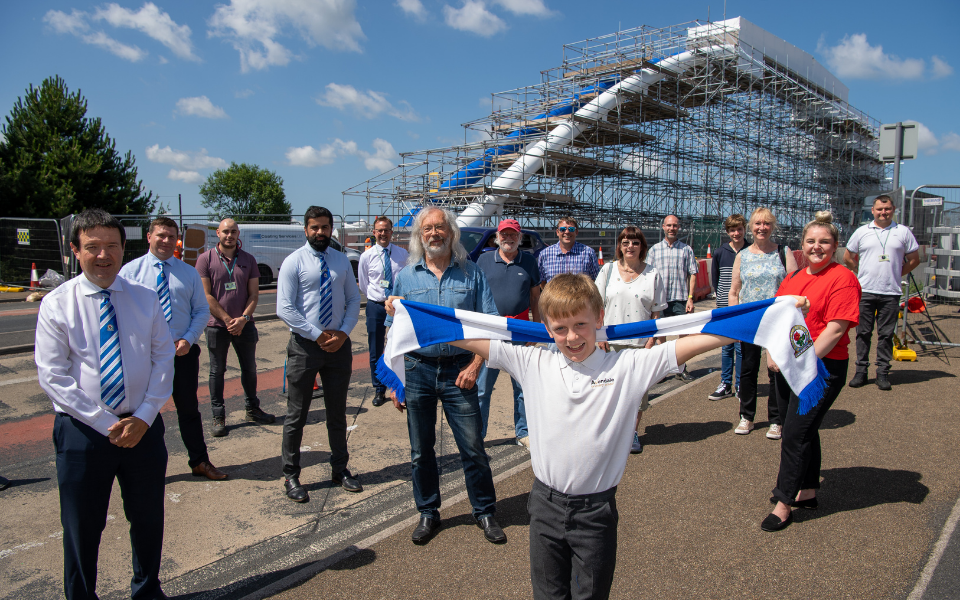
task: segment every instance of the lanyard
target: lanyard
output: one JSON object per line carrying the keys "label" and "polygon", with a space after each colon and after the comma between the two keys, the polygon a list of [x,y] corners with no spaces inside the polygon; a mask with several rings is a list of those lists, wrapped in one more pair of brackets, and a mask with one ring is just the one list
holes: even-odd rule
{"label": "lanyard", "polygon": [[880,237],[879,232],[876,228],[874,230],[879,242],[881,245],[881,252],[884,257],[886,255],[885,248],[886,243],[889,241],[889,236],[893,229],[888,229],[886,238],[882,241]]}
{"label": "lanyard", "polygon": [[234,280],[233,274],[236,263],[238,256],[239,248],[238,248],[229,266],[226,260],[221,253],[218,247],[215,249],[220,260],[227,272],[231,282],[235,281]]}

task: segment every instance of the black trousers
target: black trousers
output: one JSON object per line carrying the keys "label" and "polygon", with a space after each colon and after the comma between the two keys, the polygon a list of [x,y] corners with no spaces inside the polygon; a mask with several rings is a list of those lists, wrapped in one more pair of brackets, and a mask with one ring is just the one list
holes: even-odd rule
{"label": "black trousers", "polygon": [[616,565],[618,514],[615,497],[616,487],[599,493],[584,495],[565,495],[536,480],[528,498],[531,578],[534,600],[605,599],[609,597]]}
{"label": "black trousers", "polygon": [[351,341],[349,337],[335,353],[326,352],[315,342],[292,332],[287,349],[288,356],[287,373],[288,392],[287,413],[283,428],[282,449],[282,471],[285,478],[300,477],[300,448],[312,398],[315,379],[319,373],[324,392],[325,418],[331,452],[330,462],[333,475],[342,472],[347,466],[349,456],[347,445],[346,400],[352,369]]}
{"label": "black trousers", "polygon": [[845,384],[849,360],[824,359],[823,361],[829,373],[828,388],[819,404],[804,415],[798,415],[799,398],[791,391],[782,374],[777,374],[777,385],[781,393],[781,413],[784,417],[781,446],[781,457],[776,489],[772,493],[779,500],[791,506],[799,491],[803,489],[820,489],[821,450],[819,428],[824,418]]}
{"label": "black trousers", "polygon": [[244,394],[245,406],[247,410],[259,408],[260,402],[257,396],[257,379],[256,348],[259,337],[255,324],[249,321],[238,336],[234,336],[224,327],[206,327],[205,334],[209,355],[209,387],[213,417],[225,418],[224,394],[224,380],[229,350],[232,345],[238,360],[241,372],[240,379]]}
{"label": "black trousers", "polygon": [[371,375],[371,384],[377,392],[386,392],[386,387],[379,380],[376,374],[376,365],[384,351],[386,327],[385,320],[387,315],[384,304],[368,300],[366,308],[366,325],[368,336],[368,341]]}
{"label": "black trousers", "polygon": [[[758,379],[762,357],[763,348],[759,346],[745,342],[741,342],[741,354],[742,358],[739,395],[740,401],[740,416],[751,421],[756,421]],[[776,372],[768,369],[767,374],[769,380],[767,409],[769,422],[772,424],[783,425],[781,413],[778,407],[778,396],[776,382]]]}
{"label": "black trousers", "polygon": [[899,310],[899,296],[874,294],[863,292],[859,307],[859,319],[856,336],[856,349],[857,353],[856,368],[857,372],[867,373],[870,362],[869,358],[873,328],[875,322],[877,329],[877,374],[884,374],[889,371],[892,358],[893,344],[892,340]]}
{"label": "black trousers", "polygon": [[202,425],[202,417],[199,410],[198,399],[200,346],[194,343],[188,353],[174,358],[173,398],[177,413],[181,437],[188,452],[188,464],[192,468],[204,462],[209,462],[207,447],[204,439]]}
{"label": "black trousers", "polygon": [[120,448],[110,443],[109,439],[80,421],[66,414],[57,413],[53,433],[59,491],[64,553],[64,592],[67,600],[97,599],[96,586],[99,546],[106,523],[113,480],[117,478],[122,494],[124,511],[130,526],[133,574],[131,585],[131,598],[153,598],[160,590],[159,576],[163,537],[164,515],[164,491],[167,460],[163,422],[159,414],[137,445],[132,448]]}

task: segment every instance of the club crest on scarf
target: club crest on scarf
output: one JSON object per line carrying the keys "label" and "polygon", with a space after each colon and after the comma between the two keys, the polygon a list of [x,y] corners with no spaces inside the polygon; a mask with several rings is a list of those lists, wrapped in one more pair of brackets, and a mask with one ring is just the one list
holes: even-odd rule
{"label": "club crest on scarf", "polygon": [[813,346],[813,342],[808,329],[803,325],[795,325],[791,328],[790,335],[790,341],[794,351],[794,356],[798,357],[803,354],[806,350]]}

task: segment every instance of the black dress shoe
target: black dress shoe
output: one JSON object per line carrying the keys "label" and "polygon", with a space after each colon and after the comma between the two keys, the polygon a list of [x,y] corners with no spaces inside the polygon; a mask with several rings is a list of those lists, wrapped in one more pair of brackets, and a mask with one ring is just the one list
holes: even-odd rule
{"label": "black dress shoe", "polygon": [[373,400],[371,404],[375,407],[379,407],[386,403],[387,401],[384,391],[377,391]]}
{"label": "black dress shoe", "polygon": [[0,490],[3,490],[9,487],[11,482],[5,478],[1,476],[0,477]]}
{"label": "black dress shoe", "polygon": [[275,423],[275,416],[265,412],[257,406],[256,408],[247,409],[246,412],[245,420],[249,422],[254,422],[260,424],[271,424]]}
{"label": "black dress shoe", "polygon": [[507,542],[507,537],[495,519],[491,514],[480,518],[477,522],[478,526],[483,530],[485,538],[491,543],[500,544]]}
{"label": "black dress shoe", "polygon": [[426,544],[440,529],[442,524],[440,519],[436,519],[422,514],[418,525],[413,531],[411,536],[413,543],[420,545]]}
{"label": "black dress shoe", "polygon": [[309,496],[307,492],[299,482],[298,478],[294,477],[285,480],[284,486],[287,497],[296,502],[301,503],[309,501]]}
{"label": "black dress shoe", "polygon": [[346,469],[338,474],[334,474],[332,478],[333,484],[340,485],[347,491],[357,493],[363,490],[362,486],[358,480]]}
{"label": "black dress shoe", "polygon": [[684,370],[677,374],[676,375],[676,379],[687,382],[695,380],[696,379],[685,370]]}
{"label": "black dress shoe", "polygon": [[[806,509],[810,510],[814,510],[818,509],[818,502],[817,497],[813,497],[805,500],[799,500],[795,501],[792,505],[794,507]],[[776,504],[779,500],[775,497],[770,497],[770,504]]]}
{"label": "black dress shoe", "polygon": [[761,523],[761,530],[768,532],[780,531],[789,525],[792,521],[792,511],[785,520],[782,520],[773,513],[769,514]]}

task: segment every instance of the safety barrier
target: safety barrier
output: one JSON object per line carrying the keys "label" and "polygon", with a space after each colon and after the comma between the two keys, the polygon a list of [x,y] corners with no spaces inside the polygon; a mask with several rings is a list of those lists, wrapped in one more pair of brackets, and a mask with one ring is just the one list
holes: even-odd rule
{"label": "safety barrier", "polygon": [[0,219],[0,281],[10,284],[30,286],[31,268],[35,262],[40,277],[49,269],[64,274],[64,249],[59,222],[54,219],[44,219],[5,217]]}
{"label": "safety barrier", "polygon": [[711,284],[709,268],[705,259],[698,260],[698,272],[696,278],[694,289],[694,300],[699,301],[708,297],[713,292]]}

